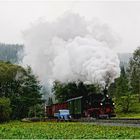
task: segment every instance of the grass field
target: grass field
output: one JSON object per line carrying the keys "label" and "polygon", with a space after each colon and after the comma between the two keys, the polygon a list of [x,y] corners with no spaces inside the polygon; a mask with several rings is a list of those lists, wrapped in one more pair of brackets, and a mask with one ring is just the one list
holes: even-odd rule
{"label": "grass field", "polygon": [[49,139],[47,138],[52,139],[76,139],[76,138],[80,139],[84,138],[82,139],[90,138],[88,139],[100,138],[104,139],[105,138],[109,139],[114,138],[120,139],[123,138],[130,138],[128,139],[140,138],[140,128],[124,127],[112,126],[114,127],[106,126],[98,126],[90,124],[73,123],[69,123],[43,122],[28,123],[22,122],[9,122],[11,123],[0,124],[0,139]]}

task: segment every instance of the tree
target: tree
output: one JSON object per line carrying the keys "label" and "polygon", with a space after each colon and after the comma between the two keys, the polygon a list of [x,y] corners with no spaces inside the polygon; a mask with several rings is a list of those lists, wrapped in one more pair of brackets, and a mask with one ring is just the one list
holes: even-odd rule
{"label": "tree", "polygon": [[11,98],[13,95],[18,96],[19,93],[18,90],[21,84],[22,80],[21,80],[24,75],[25,75],[26,71],[22,67],[18,65],[14,65],[9,62],[4,62],[0,61],[0,97],[6,97],[10,98],[9,97]]}
{"label": "tree", "polygon": [[116,96],[120,97],[121,96],[127,95],[129,91],[129,87],[128,78],[126,77],[128,77],[124,68],[125,67],[121,67],[121,74],[119,78],[117,79],[116,80],[116,88],[117,86],[116,91]]}
{"label": "tree", "polygon": [[29,108],[28,117],[44,117],[45,116],[44,112],[45,112],[44,108],[44,104],[37,104],[33,106],[32,106]]}
{"label": "tree", "polygon": [[8,98],[2,97],[4,98],[0,98],[0,122],[8,121],[10,118],[11,109],[10,106],[10,100]]}
{"label": "tree", "polygon": [[28,66],[26,70],[26,73],[22,79],[22,83],[19,89],[20,93],[19,96],[13,98],[12,100],[13,106],[14,104],[13,109],[13,117],[16,118],[23,118],[28,116],[29,109],[32,107],[34,107],[34,109],[37,104],[41,104],[42,102],[40,91],[41,87],[39,84],[39,81],[37,81],[37,77],[35,77],[35,76],[32,72],[30,67]]}
{"label": "tree", "polygon": [[140,47],[139,47],[134,51],[133,55],[134,56],[130,59],[128,72],[129,72],[129,77],[130,83],[133,93],[138,95],[139,99],[139,103],[140,101]]}
{"label": "tree", "polygon": [[130,88],[129,86],[128,75],[126,72],[126,69],[125,71],[124,66],[121,66],[121,73],[119,78],[115,79],[114,83],[113,83],[110,85],[108,90],[110,95],[112,95],[112,97],[120,98],[118,97],[122,96],[127,95],[128,92]]}
{"label": "tree", "polygon": [[57,102],[62,102],[68,100],[68,99],[80,96],[85,96],[91,93],[97,93],[99,91],[99,87],[95,85],[87,85],[82,82],[74,83],[76,82],[65,84],[63,84],[57,81],[55,81],[54,84],[53,91],[57,100],[59,101]]}
{"label": "tree", "polygon": [[129,112],[131,106],[133,102],[133,101],[130,88],[129,83],[128,76],[128,72],[127,74],[123,66],[121,68],[121,72],[120,77],[116,79],[114,83],[110,85],[109,89],[109,93],[111,93],[114,97],[116,102],[117,110],[124,112]]}
{"label": "tree", "polygon": [[37,77],[33,74],[30,67],[27,67],[27,69],[24,69],[23,67],[13,64],[5,62],[0,62],[0,97],[4,97],[9,98],[11,102],[12,114],[12,118],[15,119],[19,119],[25,117],[29,116],[28,115],[29,108],[32,106],[34,106],[37,104],[41,104],[42,102],[40,91],[41,86],[39,85],[39,81],[37,81]]}

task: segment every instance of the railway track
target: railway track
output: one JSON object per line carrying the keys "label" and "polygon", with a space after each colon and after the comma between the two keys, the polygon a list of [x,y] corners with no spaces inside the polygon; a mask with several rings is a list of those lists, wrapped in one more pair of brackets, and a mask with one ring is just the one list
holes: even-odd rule
{"label": "railway track", "polygon": [[88,118],[82,118],[76,121],[81,122],[92,122],[96,123],[94,122],[99,123],[113,123],[128,124],[139,124],[140,126],[140,118],[135,118],[137,119],[133,118],[118,118],[106,119],[102,119]]}
{"label": "railway track", "polygon": [[87,118],[82,118],[78,120],[80,122],[84,124],[98,125],[105,126],[114,126],[129,127],[136,127],[140,128],[140,119],[128,118],[119,118],[105,119],[101,119]]}

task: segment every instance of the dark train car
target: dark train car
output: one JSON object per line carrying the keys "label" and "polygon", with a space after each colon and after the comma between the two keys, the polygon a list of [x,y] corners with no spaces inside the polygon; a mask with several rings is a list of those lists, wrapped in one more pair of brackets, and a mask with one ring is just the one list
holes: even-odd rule
{"label": "dark train car", "polygon": [[82,96],[75,98],[74,98],[67,100],[68,104],[68,109],[70,110],[70,114],[75,118],[86,117],[93,117],[97,118],[102,117],[111,117],[115,116],[114,109],[114,104],[112,100],[108,95],[100,94],[92,94],[84,97]]}
{"label": "dark train car", "polygon": [[68,107],[68,106],[67,102],[63,102],[65,103],[60,103],[54,104],[50,106],[46,106],[46,116],[50,117],[51,118],[55,116],[53,115],[59,111],[57,110],[63,109],[67,109]]}

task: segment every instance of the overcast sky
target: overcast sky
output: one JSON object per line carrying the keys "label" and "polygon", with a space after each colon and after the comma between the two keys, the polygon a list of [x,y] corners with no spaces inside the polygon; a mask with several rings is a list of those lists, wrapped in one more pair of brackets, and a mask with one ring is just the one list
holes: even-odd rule
{"label": "overcast sky", "polygon": [[118,1],[114,2],[104,1],[105,2],[97,1],[71,1],[73,2],[67,1],[68,2],[60,1],[35,1],[31,0],[33,1],[0,1],[0,42],[5,43],[23,43],[22,36],[22,31],[23,31],[27,28],[33,23],[40,19],[45,19],[49,21],[53,21],[67,11],[71,11],[75,13],[79,13],[80,15],[85,17],[87,20],[91,20],[93,18],[97,18],[103,22],[108,24],[120,37],[121,39],[121,43],[116,49],[117,52],[132,52],[136,47],[140,45],[140,2],[122,1],[124,2]]}

